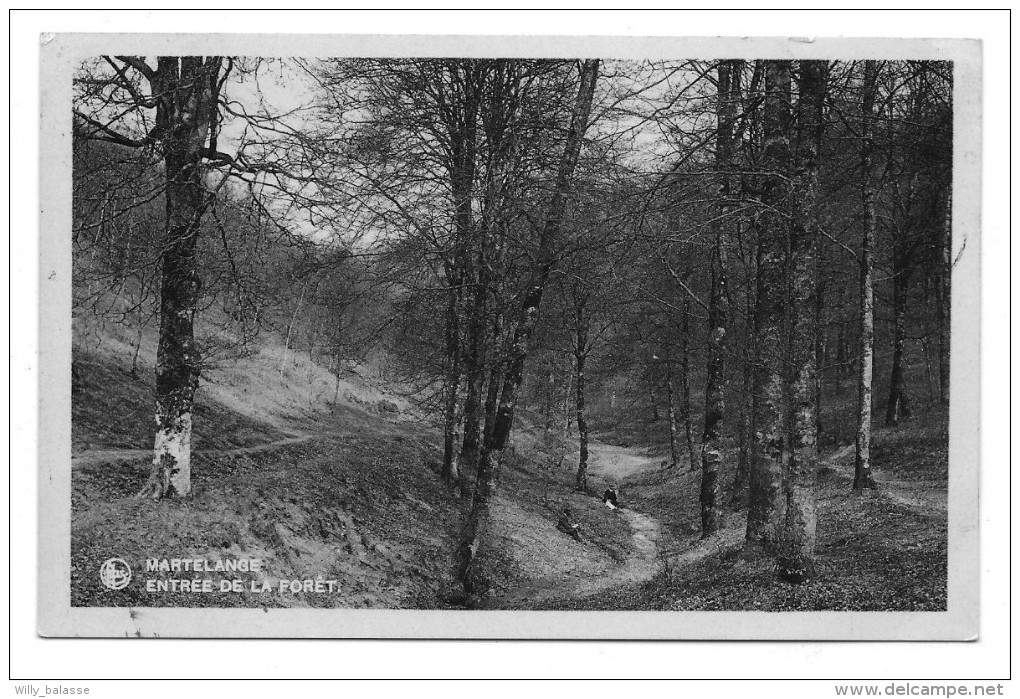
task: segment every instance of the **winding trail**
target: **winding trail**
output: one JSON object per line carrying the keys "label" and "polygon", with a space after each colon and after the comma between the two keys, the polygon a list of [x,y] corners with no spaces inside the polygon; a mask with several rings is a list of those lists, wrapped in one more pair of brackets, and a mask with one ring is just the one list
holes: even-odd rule
{"label": "winding trail", "polygon": [[[659,521],[650,515],[628,508],[621,508],[618,512],[631,531],[629,550],[623,561],[616,563],[604,556],[601,561],[584,549],[570,548],[563,552],[554,572],[533,578],[528,584],[517,588],[501,602],[534,606],[556,599],[586,597],[608,589],[644,582],[655,575],[661,564],[659,542],[665,531]],[[620,447],[593,441],[589,443],[589,477],[617,485],[626,478],[657,468],[660,460],[645,454],[640,449]],[[545,542],[537,541],[532,537],[518,535],[511,537],[512,544],[519,549],[518,555],[529,556],[528,547],[545,547]],[[510,513],[505,504],[499,508],[504,518]],[[542,532],[541,537],[548,538],[548,534]]]}
{"label": "winding trail", "polygon": [[618,483],[626,478],[631,477],[650,470],[656,470],[661,462],[661,457],[649,456],[640,448],[615,446],[592,440],[589,444],[589,474],[593,476]]}
{"label": "winding trail", "polygon": [[[628,508],[623,508],[619,512],[632,530],[631,539],[632,550],[624,562],[606,575],[594,580],[581,580],[575,593],[582,596],[621,585],[645,581],[653,577],[659,566],[660,549],[658,543],[664,531],[658,520],[647,514]],[[590,462],[589,473],[593,476],[619,485],[624,479],[658,468],[660,458],[649,456],[638,449],[615,446],[592,440],[589,445]]]}
{"label": "winding trail", "polygon": [[[89,473],[91,469],[100,469],[106,465],[125,464],[142,471],[149,470],[153,453],[151,449],[95,449],[72,455],[71,464],[73,470],[77,470],[80,476]],[[296,435],[258,445],[228,449],[201,449],[193,451],[193,455],[214,457],[251,455],[337,436],[336,432],[313,434]],[[86,504],[72,512],[72,528],[82,530],[106,522],[110,514],[102,508],[93,508]],[[135,494],[112,502],[141,502]]]}
{"label": "winding trail", "polygon": [[[872,473],[878,487],[877,492],[880,496],[905,507],[920,515],[928,517],[946,517],[948,503],[947,490],[944,484],[926,481],[897,479],[887,473],[873,468]],[[852,480],[854,476],[854,462],[844,458],[855,453],[855,445],[848,445],[837,450],[820,461],[820,467],[827,467],[840,472]]]}
{"label": "winding trail", "polygon": [[[72,468],[78,468],[95,466],[107,463],[115,463],[148,460],[152,458],[152,449],[122,449],[120,450],[89,450],[73,455],[71,460]],[[337,435],[327,434],[308,434],[289,437],[263,444],[253,446],[228,449],[206,449],[194,450],[194,454],[198,455],[219,456],[227,456],[250,455],[325,438]]]}

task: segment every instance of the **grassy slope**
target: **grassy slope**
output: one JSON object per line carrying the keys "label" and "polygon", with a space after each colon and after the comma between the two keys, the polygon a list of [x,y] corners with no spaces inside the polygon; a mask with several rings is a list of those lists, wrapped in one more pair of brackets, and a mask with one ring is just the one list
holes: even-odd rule
{"label": "grassy slope", "polygon": [[[553,465],[536,437],[542,432],[530,426],[537,418],[524,410],[518,418],[510,449],[504,459],[488,538],[479,556],[479,564],[486,569],[485,581],[490,587],[480,604],[485,607],[502,608],[522,606],[516,598],[521,590],[531,589],[533,585],[601,575],[625,559],[630,548],[631,531],[621,517],[607,509],[600,500],[605,484],[592,477],[589,481],[589,492],[582,493],[575,490],[576,451],[567,455],[561,463]],[[571,520],[581,525],[582,540],[577,542],[556,528],[560,513],[564,507],[571,509]]]}
{"label": "grassy slope", "polygon": [[[441,485],[436,473],[438,453],[425,427],[412,420],[406,402],[354,371],[343,378],[338,404],[331,405],[335,378],[292,352],[286,378],[280,379],[280,350],[262,353],[226,369],[209,371],[198,394],[195,415],[194,497],[188,501],[146,502],[132,498],[147,477],[146,451],[151,448],[152,352],[143,350],[137,378],[131,375],[131,350],[113,334],[105,339],[102,350],[75,353],[79,380],[72,402],[74,450],[78,458],[72,472],[72,604],[82,606],[260,606],[431,607],[442,604],[444,586],[463,513],[463,503]],[[338,595],[255,593],[233,594],[145,593],[143,587],[141,567],[148,557],[263,558],[269,568],[263,576],[275,586],[279,579],[336,578],[342,585]],[[113,555],[126,559],[139,578],[123,591],[109,591],[99,583],[98,566]],[[139,449],[138,453],[104,454],[109,450]],[[297,435],[304,437],[275,446],[271,443]]]}

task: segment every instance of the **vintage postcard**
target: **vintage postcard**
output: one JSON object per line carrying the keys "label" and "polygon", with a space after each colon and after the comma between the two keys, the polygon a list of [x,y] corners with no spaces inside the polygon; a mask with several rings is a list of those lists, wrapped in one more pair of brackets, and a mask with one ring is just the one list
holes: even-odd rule
{"label": "vintage postcard", "polygon": [[974,639],[978,630],[979,321],[981,46],[978,41],[877,39],[63,34],[42,36],[40,575],[39,633],[45,636],[642,639]]}

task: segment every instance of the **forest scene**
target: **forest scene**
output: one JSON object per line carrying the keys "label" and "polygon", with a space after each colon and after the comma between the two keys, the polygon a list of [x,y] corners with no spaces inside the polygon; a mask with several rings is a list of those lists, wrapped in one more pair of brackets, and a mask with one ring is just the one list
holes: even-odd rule
{"label": "forest scene", "polygon": [[483,58],[259,58],[240,56],[97,56],[81,63],[73,82],[71,604],[78,607],[323,607],[387,609],[882,611],[945,611],[946,607],[951,277],[966,238],[952,227],[953,63],[927,60],[638,60]]}

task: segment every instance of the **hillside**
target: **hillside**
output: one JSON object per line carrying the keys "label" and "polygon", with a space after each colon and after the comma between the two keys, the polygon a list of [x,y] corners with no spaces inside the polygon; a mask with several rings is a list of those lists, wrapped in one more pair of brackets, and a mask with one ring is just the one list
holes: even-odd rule
{"label": "hillside", "polygon": [[[114,329],[105,331],[100,346],[76,350],[73,406],[72,603],[81,606],[322,606],[388,608],[440,608],[464,604],[451,578],[457,544],[469,502],[439,480],[439,431],[423,419],[397,385],[388,384],[358,365],[347,368],[339,379],[300,353],[290,352],[281,375],[282,348],[271,344],[255,355],[207,371],[198,394],[195,413],[194,497],[186,502],[135,499],[148,474],[152,389],[152,338],[146,335],[138,351]],[[486,587],[472,604],[478,607],[532,609],[806,610],[815,609],[902,610],[946,608],[946,475],[944,413],[934,406],[900,429],[877,428],[873,453],[879,492],[852,493],[853,448],[839,402],[829,404],[819,481],[819,578],[813,585],[794,587],[778,582],[773,561],[742,556],[744,517],[739,511],[727,515],[721,532],[705,541],[699,538],[698,471],[667,468],[662,425],[637,412],[613,426],[603,415],[602,430],[592,443],[588,494],[573,490],[576,451],[555,464],[542,447],[539,417],[524,410],[501,470],[489,539],[480,559]],[[116,591],[102,586],[98,566],[111,557],[123,558],[135,572],[144,570],[147,559],[260,560],[261,570],[246,575],[243,589],[229,592],[147,591],[141,582]],[[280,589],[280,581],[337,581],[330,591]],[[555,528],[564,507],[580,526],[580,542]],[[610,511],[597,496],[606,486],[620,489],[622,510]],[[184,579],[185,574],[146,571],[145,580]],[[733,443],[722,483],[732,482]],[[217,573],[215,584],[232,576]]]}
{"label": "hillside", "polygon": [[[134,499],[149,473],[153,384],[152,337],[143,340],[136,372],[132,372],[133,348],[113,331],[105,332],[102,344],[74,355],[72,498],[72,604],[82,606],[257,606],[432,607],[440,605],[464,505],[437,479],[438,455],[433,435],[405,398],[356,366],[340,379],[339,400],[333,404],[336,377],[293,351],[281,378],[281,348],[272,346],[227,368],[208,370],[198,391],[194,422],[194,497],[186,502]],[[224,593],[146,592],[139,583],[114,592],[100,584],[99,565],[109,557],[123,558],[135,572],[142,570],[146,559],[262,559],[258,592]],[[332,594],[278,592],[279,580],[336,579],[340,587]],[[262,582],[268,582],[273,592],[261,592]]]}

